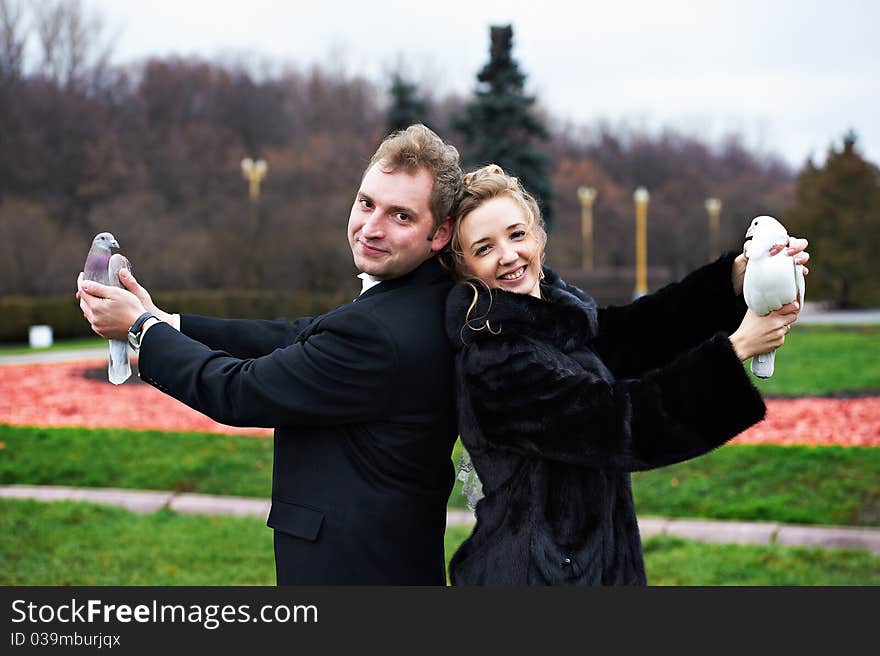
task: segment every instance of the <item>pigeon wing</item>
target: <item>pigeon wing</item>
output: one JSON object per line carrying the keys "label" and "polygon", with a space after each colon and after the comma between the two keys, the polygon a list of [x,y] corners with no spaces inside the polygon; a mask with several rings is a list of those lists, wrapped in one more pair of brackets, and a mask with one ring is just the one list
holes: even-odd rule
{"label": "pigeon wing", "polygon": [[117,287],[124,288],[119,279],[119,271],[124,268],[133,271],[129,260],[123,254],[115,253],[110,258],[108,268],[108,274],[109,284],[113,285]]}
{"label": "pigeon wing", "polygon": [[795,280],[799,297],[800,309],[803,311],[805,295],[805,277],[803,271],[803,265],[795,265]]}
{"label": "pigeon wing", "polygon": [[[127,341],[110,339],[109,344],[109,354],[108,377],[111,383],[118,385],[126,381],[131,375],[131,369]],[[119,271],[123,268],[131,269],[130,262],[124,255],[117,253],[109,257],[108,270],[108,284],[118,287],[124,287],[119,279]]]}

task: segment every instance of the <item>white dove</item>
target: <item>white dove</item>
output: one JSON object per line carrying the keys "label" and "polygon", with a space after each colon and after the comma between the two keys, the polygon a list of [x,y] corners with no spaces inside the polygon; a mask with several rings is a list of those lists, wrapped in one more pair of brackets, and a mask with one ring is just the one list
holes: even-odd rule
{"label": "white dove", "polygon": [[[118,277],[119,270],[123,268],[132,269],[129,260],[124,256],[118,253],[111,255],[111,248],[119,248],[119,244],[110,232],[102,232],[95,236],[85,262],[83,273],[85,279],[95,281],[102,284],[123,287]],[[108,376],[110,382],[117,385],[121,384],[130,377],[131,373],[127,341],[111,339],[109,343],[109,355]]]}
{"label": "white dove", "polygon": [[[745,254],[747,261],[743,284],[743,293],[746,304],[755,313],[762,316],[796,300],[803,306],[805,291],[805,281],[802,265],[796,264],[793,257],[781,252],[773,256],[769,254],[770,247],[777,244],[785,245],[789,237],[784,226],[772,216],[759,216],[753,219],[746,233]],[[760,378],[770,378],[774,371],[775,350],[766,353],[753,356],[751,363],[751,371]]]}

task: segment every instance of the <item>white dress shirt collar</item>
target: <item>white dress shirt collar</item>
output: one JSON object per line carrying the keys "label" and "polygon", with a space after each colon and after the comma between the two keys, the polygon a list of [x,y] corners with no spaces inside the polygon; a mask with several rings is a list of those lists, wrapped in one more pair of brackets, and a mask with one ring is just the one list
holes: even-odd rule
{"label": "white dress shirt collar", "polygon": [[362,288],[360,293],[362,294],[374,286],[382,282],[382,280],[374,277],[369,274],[362,272],[357,277],[361,279],[362,284]]}

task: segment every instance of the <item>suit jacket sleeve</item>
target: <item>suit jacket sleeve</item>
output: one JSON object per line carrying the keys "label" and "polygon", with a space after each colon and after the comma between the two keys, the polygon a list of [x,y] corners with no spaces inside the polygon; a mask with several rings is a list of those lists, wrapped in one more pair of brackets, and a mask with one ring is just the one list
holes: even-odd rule
{"label": "suit jacket sleeve", "polygon": [[384,416],[392,394],[398,358],[396,347],[385,326],[368,315],[348,313],[343,320],[326,318],[306,340],[294,343],[257,358],[238,358],[199,342],[165,324],[156,324],[144,335],[139,361],[141,378],[162,391],[221,423],[238,426],[275,427],[298,425],[331,425],[370,420]]}
{"label": "suit jacket sleeve", "polygon": [[717,332],[733,333],[738,327],[747,309],[742,295],[734,295],[731,277],[733,262],[738,253],[729,252],[714,262],[697,269],[680,281],[671,284],[628,305],[603,308],[598,311],[599,332],[592,346],[617,377],[637,377],[650,370],[667,364],[683,352],[700,344]]}
{"label": "suit jacket sleeve", "polygon": [[181,316],[181,332],[214,350],[222,350],[237,358],[256,358],[270,353],[277,348],[283,348],[292,344],[301,331],[312,321],[313,317],[304,317],[291,322],[283,319],[269,320],[227,319],[185,314]]}
{"label": "suit jacket sleeve", "polygon": [[718,334],[663,368],[649,372],[642,378],[609,382],[598,373],[539,342],[520,337],[497,344],[473,343],[459,355],[476,420],[487,442],[498,449],[590,467],[610,467],[632,470],[648,469],[686,460],[713,450],[765,416],[765,406],[757,389],[753,386],[725,335]]}

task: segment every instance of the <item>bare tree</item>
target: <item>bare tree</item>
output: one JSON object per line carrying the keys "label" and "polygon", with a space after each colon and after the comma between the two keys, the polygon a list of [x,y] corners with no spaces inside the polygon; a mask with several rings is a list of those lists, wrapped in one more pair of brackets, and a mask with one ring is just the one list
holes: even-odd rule
{"label": "bare tree", "polygon": [[20,3],[9,0],[0,0],[0,85],[20,79],[22,75],[24,46],[26,41],[26,34],[22,25],[23,11]]}
{"label": "bare tree", "polygon": [[43,74],[61,87],[89,89],[103,79],[109,67],[112,45],[102,42],[103,21],[99,15],[87,15],[84,11],[80,0],[44,0],[34,6],[36,32],[42,57],[40,66]]}

